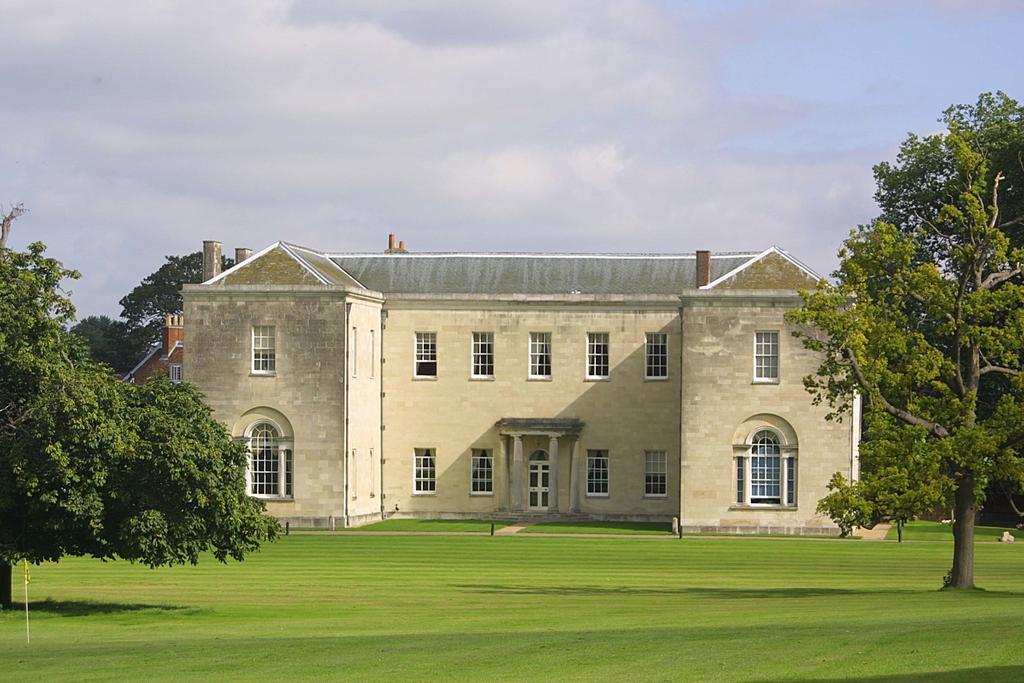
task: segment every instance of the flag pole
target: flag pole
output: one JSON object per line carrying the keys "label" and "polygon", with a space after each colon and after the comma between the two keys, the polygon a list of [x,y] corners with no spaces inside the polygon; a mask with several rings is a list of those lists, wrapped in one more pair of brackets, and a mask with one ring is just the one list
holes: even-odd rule
{"label": "flag pole", "polygon": [[26,626],[26,644],[30,643],[29,607],[28,596],[28,585],[30,581],[29,566],[27,559],[23,559],[24,586],[24,598]]}

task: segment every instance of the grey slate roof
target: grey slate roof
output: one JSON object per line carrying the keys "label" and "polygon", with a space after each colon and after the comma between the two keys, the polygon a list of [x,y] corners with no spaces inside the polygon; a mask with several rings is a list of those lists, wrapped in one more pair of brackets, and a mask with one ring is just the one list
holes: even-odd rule
{"label": "grey slate roof", "polygon": [[[599,294],[676,294],[695,287],[696,258],[693,254],[667,255],[602,255],[456,254],[434,254],[418,252],[414,254],[330,254],[331,260],[369,289],[382,292],[437,294],[563,294],[570,293]],[[757,253],[712,254],[711,281],[751,260]]]}

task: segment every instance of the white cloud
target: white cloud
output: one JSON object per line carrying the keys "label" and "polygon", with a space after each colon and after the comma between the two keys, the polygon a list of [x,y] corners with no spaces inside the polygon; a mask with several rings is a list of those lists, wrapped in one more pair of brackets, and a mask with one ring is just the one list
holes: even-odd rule
{"label": "white cloud", "polygon": [[1,202],[24,201],[31,209],[13,238],[19,245],[39,238],[86,277],[74,287],[81,314],[118,312],[117,300],[169,254],[196,250],[203,238],[222,238],[227,249],[288,239],[326,249],[382,249],[386,232],[397,232],[415,249],[476,249],[665,251],[759,249],[776,242],[825,271],[847,229],[872,215],[869,167],[883,151],[820,142],[802,158],[777,152],[778,136],[807,140],[801,121],[817,106],[813,98],[748,98],[724,90],[719,82],[728,40],[758,34],[760,13],[750,11],[708,15],[651,1],[478,3],[275,1],[213,3],[153,2],[7,3],[5,41],[0,44],[0,79],[8,96],[0,113]]}

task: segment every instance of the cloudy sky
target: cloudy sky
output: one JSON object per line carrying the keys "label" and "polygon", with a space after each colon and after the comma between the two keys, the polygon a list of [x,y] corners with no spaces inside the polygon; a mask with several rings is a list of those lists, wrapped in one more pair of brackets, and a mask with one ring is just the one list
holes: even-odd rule
{"label": "cloudy sky", "polygon": [[80,315],[120,312],[116,301],[168,255],[196,251],[204,238],[257,249],[281,238],[328,251],[382,250],[391,231],[416,250],[643,252],[759,250],[776,243],[825,273],[834,268],[837,246],[850,228],[873,217],[871,165],[892,156],[907,131],[934,132],[941,109],[993,89],[1024,98],[1024,75],[1017,52],[1024,26],[1024,3],[975,0],[866,1],[784,0],[647,2],[642,0],[473,2],[291,0],[79,2],[0,0],[5,35],[0,44],[0,203],[23,202],[30,211],[17,223],[13,247],[38,239],[84,277],[72,286]]}

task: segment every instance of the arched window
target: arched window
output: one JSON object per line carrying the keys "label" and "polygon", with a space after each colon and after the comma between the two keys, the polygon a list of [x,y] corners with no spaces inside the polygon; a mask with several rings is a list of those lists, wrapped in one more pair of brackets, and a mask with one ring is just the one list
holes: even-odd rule
{"label": "arched window", "polygon": [[796,502],[796,450],[784,447],[779,435],[775,431],[768,429],[760,429],[751,436],[743,452],[736,457],[736,503],[743,505],[781,505],[794,506]]}
{"label": "arched window", "polygon": [[290,440],[283,439],[279,429],[270,422],[258,422],[251,426],[247,433],[250,455],[248,473],[250,494],[257,497],[276,498],[292,498],[293,464]]}

